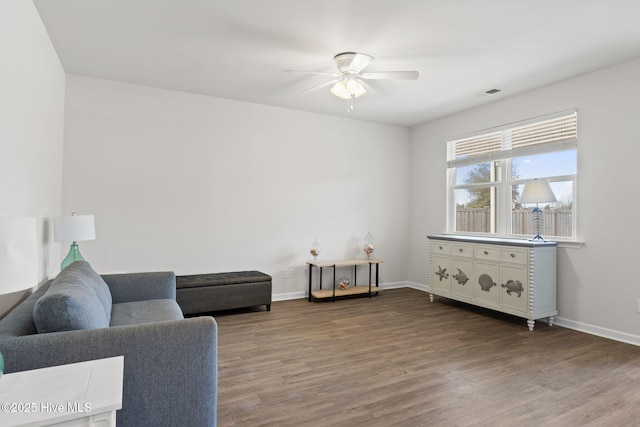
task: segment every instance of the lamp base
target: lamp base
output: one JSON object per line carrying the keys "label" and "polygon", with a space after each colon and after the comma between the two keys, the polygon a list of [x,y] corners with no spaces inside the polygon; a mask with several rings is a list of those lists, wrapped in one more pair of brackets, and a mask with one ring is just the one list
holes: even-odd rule
{"label": "lamp base", "polygon": [[86,261],[80,253],[78,246],[76,242],[73,242],[67,255],[64,259],[61,264],[61,270],[63,270],[72,263],[76,261]]}
{"label": "lamp base", "polygon": [[538,207],[538,203],[536,203],[536,207],[532,210],[533,224],[535,228],[536,235],[529,241],[540,241],[545,242],[540,233],[542,229],[543,223],[543,211]]}

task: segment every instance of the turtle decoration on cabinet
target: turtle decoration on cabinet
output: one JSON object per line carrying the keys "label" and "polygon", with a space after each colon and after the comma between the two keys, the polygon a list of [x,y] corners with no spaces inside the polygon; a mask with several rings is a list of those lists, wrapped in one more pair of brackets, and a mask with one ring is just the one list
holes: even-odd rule
{"label": "turtle decoration on cabinet", "polygon": [[457,280],[458,284],[463,285],[467,284],[466,283],[469,279],[467,275],[461,270],[458,267],[458,274],[454,274],[453,277],[453,278]]}
{"label": "turtle decoration on cabinet", "polygon": [[479,276],[478,281],[480,286],[483,292],[484,291],[489,292],[492,287],[497,285],[489,275],[485,273],[484,273]]}
{"label": "turtle decoration on cabinet", "polygon": [[501,286],[506,289],[507,294],[511,295],[513,293],[511,292],[517,293],[518,298],[520,298],[522,293],[524,290],[524,288],[522,284],[519,280],[509,280],[505,283],[507,284],[502,284]]}

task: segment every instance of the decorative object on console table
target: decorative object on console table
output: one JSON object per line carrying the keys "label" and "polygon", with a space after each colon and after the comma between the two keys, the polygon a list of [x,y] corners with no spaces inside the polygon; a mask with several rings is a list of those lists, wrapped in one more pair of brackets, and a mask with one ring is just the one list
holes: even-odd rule
{"label": "decorative object on console table", "polygon": [[[16,292],[36,286],[38,281],[38,263],[36,219],[32,217],[18,217],[14,218],[0,218],[0,294],[7,294]],[[0,378],[4,370],[4,360],[0,352]]]}
{"label": "decorative object on console table", "polygon": [[96,237],[94,215],[77,215],[74,211],[71,216],[66,216],[54,217],[54,240],[57,242],[72,242],[69,252],[61,264],[61,270],[63,270],[69,265],[75,261],[84,261],[83,257],[80,253],[77,242],[80,241],[94,240]]}
{"label": "decorative object on console table", "polygon": [[363,249],[367,257],[367,259],[371,259],[371,254],[372,254],[374,250],[373,237],[370,232],[368,232],[364,239],[364,244]]}
{"label": "decorative object on console table", "polygon": [[543,213],[539,207],[539,203],[553,203],[557,201],[556,197],[550,187],[549,183],[545,179],[536,179],[525,182],[520,201],[521,204],[531,204],[535,203],[536,207],[532,210],[534,226],[536,230],[536,236],[531,240],[539,240],[544,241],[541,235],[541,231],[543,222]]}
{"label": "decorative object on console table", "polygon": [[320,246],[315,237],[314,236],[314,240],[311,245],[310,252],[313,257],[313,260],[316,261],[320,253]]}

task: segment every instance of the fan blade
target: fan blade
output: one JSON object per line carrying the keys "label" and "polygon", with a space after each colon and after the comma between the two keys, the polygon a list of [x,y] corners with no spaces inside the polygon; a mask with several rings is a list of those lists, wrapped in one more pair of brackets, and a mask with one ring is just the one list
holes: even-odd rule
{"label": "fan blade", "polygon": [[365,73],[359,75],[364,79],[383,79],[414,80],[418,79],[419,73],[416,71],[389,71],[385,72],[381,72]]}
{"label": "fan blade", "polygon": [[348,72],[353,74],[357,74],[369,65],[375,57],[366,54],[360,53],[356,53],[348,68]]}
{"label": "fan blade", "polygon": [[328,86],[334,84],[339,80],[337,79],[335,79],[330,81],[322,83],[300,91],[300,93],[304,93],[317,89]]}
{"label": "fan blade", "polygon": [[309,71],[289,70],[283,70],[283,72],[288,72],[299,73],[310,74],[327,76],[334,77],[340,77],[340,74],[332,73],[313,72]]}

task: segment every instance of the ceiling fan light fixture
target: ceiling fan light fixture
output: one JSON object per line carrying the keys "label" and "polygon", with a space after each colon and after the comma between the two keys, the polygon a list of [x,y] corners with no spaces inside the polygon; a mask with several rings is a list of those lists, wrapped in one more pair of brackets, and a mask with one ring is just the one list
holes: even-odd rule
{"label": "ceiling fan light fixture", "polygon": [[417,79],[419,75],[418,71],[399,71],[363,72],[373,60],[373,56],[367,54],[355,52],[343,52],[334,56],[334,60],[339,73],[326,73],[311,71],[298,71],[304,73],[325,75],[336,79],[314,86],[301,92],[306,92],[312,89],[326,87],[333,84],[330,91],[335,96],[348,101],[348,111],[354,110],[354,99],[363,95],[367,92],[363,83],[364,80],[413,80]]}
{"label": "ceiling fan light fixture", "polygon": [[366,90],[360,81],[351,76],[347,78],[339,80],[330,90],[334,95],[342,99],[348,100],[351,99],[356,98],[366,93]]}
{"label": "ceiling fan light fixture", "polygon": [[355,78],[352,77],[348,79],[346,84],[347,90],[352,96],[356,98],[366,93],[366,90],[361,82]]}
{"label": "ceiling fan light fixture", "polygon": [[346,85],[343,81],[339,81],[335,83],[335,84],[330,90],[332,94],[342,99],[350,99],[351,97],[347,90]]}

